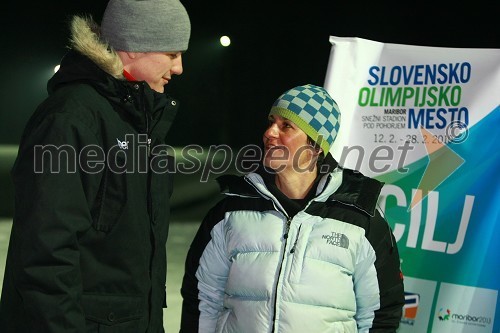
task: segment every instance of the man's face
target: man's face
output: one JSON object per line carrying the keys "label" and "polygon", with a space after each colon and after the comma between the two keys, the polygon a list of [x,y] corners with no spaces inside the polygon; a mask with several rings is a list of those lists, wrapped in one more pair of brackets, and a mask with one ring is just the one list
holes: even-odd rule
{"label": "man's face", "polygon": [[179,75],[183,73],[182,60],[182,52],[127,52],[128,57],[128,61],[124,62],[124,69],[134,77],[138,81],[146,81],[153,90],[162,93],[164,92],[164,86],[171,80],[173,75]]}

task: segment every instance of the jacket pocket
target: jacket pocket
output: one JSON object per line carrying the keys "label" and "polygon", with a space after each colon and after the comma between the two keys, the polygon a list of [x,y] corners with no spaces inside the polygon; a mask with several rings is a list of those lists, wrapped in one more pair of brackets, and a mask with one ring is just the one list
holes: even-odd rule
{"label": "jacket pocket", "polygon": [[[102,178],[100,188],[94,204],[92,210],[93,227],[98,231],[109,232],[119,220],[127,202],[127,176],[126,172],[118,173],[112,170],[108,166]],[[124,161],[119,154],[114,162],[118,165],[123,165]]]}
{"label": "jacket pocket", "polygon": [[108,333],[118,332],[121,333],[136,333],[139,331],[141,322],[143,322],[145,313],[145,305],[142,297],[138,296],[125,296],[103,295],[87,295],[82,296],[82,303],[87,323],[87,331],[91,332]]}
{"label": "jacket pocket", "polygon": [[[170,205],[170,199],[173,191],[173,187],[175,166],[175,161],[173,157],[169,155],[164,155],[160,157],[156,156],[158,160],[154,160],[151,162],[152,166],[151,178],[150,182],[151,194],[153,223],[157,223],[160,221],[167,221],[169,217]],[[162,164],[166,165],[161,168],[157,166]]]}

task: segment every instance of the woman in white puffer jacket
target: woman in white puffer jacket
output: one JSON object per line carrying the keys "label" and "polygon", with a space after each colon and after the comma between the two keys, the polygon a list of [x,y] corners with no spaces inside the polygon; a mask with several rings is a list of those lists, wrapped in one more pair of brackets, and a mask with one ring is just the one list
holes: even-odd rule
{"label": "woman in white puffer jacket", "polygon": [[397,246],[389,225],[375,207],[383,184],[358,172],[339,167],[329,152],[340,126],[340,113],[337,105],[323,88],[312,85],[294,87],[281,95],[274,104],[269,115],[269,125],[263,136],[264,154],[262,167],[244,176],[222,176],[218,181],[227,196],[206,215],[189,250],[181,293],[184,299],[182,313],[181,332],[274,333],[395,332],[398,327],[404,303],[404,289]]}

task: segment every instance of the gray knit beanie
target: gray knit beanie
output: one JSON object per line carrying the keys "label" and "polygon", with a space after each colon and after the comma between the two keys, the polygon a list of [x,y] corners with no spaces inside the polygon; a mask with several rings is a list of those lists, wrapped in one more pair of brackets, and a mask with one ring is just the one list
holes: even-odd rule
{"label": "gray knit beanie", "polygon": [[110,0],[104,13],[101,25],[101,35],[115,50],[119,51],[142,52],[174,52],[187,50],[191,29],[189,17],[186,10],[179,0]]}

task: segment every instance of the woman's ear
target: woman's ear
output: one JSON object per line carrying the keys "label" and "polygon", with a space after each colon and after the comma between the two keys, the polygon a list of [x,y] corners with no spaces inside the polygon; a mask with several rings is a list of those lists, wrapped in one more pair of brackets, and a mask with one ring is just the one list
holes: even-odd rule
{"label": "woman's ear", "polygon": [[323,153],[323,150],[320,148],[313,146],[315,145],[310,145],[313,157],[314,156],[318,156]]}

